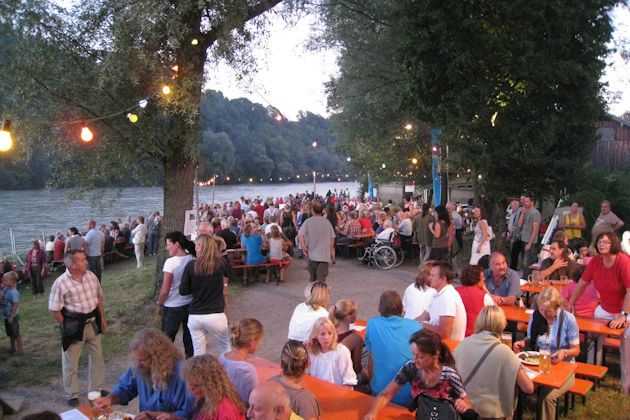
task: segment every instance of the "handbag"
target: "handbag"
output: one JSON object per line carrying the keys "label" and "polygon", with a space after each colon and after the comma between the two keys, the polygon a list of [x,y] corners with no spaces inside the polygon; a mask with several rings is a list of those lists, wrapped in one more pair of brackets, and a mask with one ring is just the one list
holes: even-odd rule
{"label": "handbag", "polygon": [[462,419],[451,401],[447,400],[439,399],[424,393],[419,393],[414,399],[409,409],[411,411],[417,410],[415,416],[416,420],[460,420]]}

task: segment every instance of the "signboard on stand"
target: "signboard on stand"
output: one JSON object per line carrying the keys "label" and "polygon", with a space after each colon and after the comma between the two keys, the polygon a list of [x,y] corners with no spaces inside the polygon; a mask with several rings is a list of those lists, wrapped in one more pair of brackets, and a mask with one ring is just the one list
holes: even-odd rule
{"label": "signboard on stand", "polygon": [[197,233],[197,229],[196,210],[186,210],[185,215],[184,236],[190,236]]}

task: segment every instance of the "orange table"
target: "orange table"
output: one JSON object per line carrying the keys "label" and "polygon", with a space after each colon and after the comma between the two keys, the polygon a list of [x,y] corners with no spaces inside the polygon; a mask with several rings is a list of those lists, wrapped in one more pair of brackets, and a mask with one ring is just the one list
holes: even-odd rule
{"label": "orange table", "polygon": [[540,293],[543,289],[547,287],[552,286],[556,288],[560,291],[561,291],[568,285],[566,284],[554,284],[552,283],[546,286],[544,286],[540,284],[535,285],[531,283],[528,282],[528,283],[522,286],[521,287],[522,292],[530,293],[534,294],[536,293]]}
{"label": "orange table", "polygon": [[[347,420],[358,420],[367,414],[375,398],[370,396],[305,374],[303,381],[304,388],[312,392],[317,397],[321,411],[320,420],[336,420],[340,419]],[[258,357],[254,357],[247,360],[256,367],[259,382],[267,381],[270,377],[280,374],[280,366],[276,363]],[[377,418],[382,419],[388,419],[411,420],[415,418],[414,414],[403,407],[390,403],[380,411]]]}
{"label": "orange table", "polygon": [[[366,329],[367,322],[363,320],[356,320],[355,324],[354,322],[355,327],[364,327],[363,329],[359,330],[355,329],[355,332],[361,336],[365,343]],[[459,341],[450,339],[443,339],[442,341],[446,343],[450,350],[452,351],[456,348],[459,343]]]}
{"label": "orange table", "polygon": [[368,238],[374,237],[374,233],[372,232],[370,233],[364,233],[356,235],[355,237],[359,239]]}

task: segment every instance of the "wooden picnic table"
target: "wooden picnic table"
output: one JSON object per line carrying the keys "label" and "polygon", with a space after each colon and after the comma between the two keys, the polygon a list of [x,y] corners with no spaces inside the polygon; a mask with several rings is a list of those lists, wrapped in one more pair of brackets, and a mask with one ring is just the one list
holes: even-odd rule
{"label": "wooden picnic table", "polygon": [[[320,420],[358,420],[368,413],[375,398],[343,386],[337,385],[305,374],[302,384],[304,388],[312,392],[316,396],[320,406],[321,412]],[[253,357],[247,360],[255,366],[258,376],[259,382],[265,382],[270,378],[281,373],[281,368],[278,364],[259,357]],[[412,420],[416,416],[404,407],[391,403],[379,411],[377,418],[382,419]]]}

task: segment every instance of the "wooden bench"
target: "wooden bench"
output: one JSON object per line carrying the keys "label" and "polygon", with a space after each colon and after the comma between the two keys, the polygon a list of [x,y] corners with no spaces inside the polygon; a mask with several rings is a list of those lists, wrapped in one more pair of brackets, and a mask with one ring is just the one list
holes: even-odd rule
{"label": "wooden bench", "polygon": [[345,243],[337,243],[336,246],[342,248],[340,247],[344,247],[348,250],[347,257],[351,256],[350,255],[349,250],[352,249],[357,249],[361,247],[365,247],[367,243],[360,241],[359,242]]}
{"label": "wooden bench", "polygon": [[576,362],[576,376],[587,378],[593,380],[593,389],[595,392],[597,384],[604,378],[608,370],[608,367],[589,364],[586,363]]}
{"label": "wooden bench", "polygon": [[568,411],[569,407],[568,402],[569,395],[571,395],[571,409],[575,408],[574,407],[575,401],[575,396],[578,395],[582,397],[582,404],[584,405],[586,402],[586,397],[588,393],[592,389],[594,384],[590,381],[585,379],[575,378],[575,383],[571,389],[565,394],[565,399],[564,412],[565,416],[568,415]]}
{"label": "wooden bench", "polygon": [[606,337],[603,344],[602,364],[605,365],[606,363],[606,354],[608,350],[615,350],[619,351],[621,343],[620,339],[610,337]]}
{"label": "wooden bench", "polygon": [[[276,267],[281,267],[289,264],[289,261],[282,261],[280,262],[270,262],[259,264],[240,264],[231,266],[233,269],[237,269],[244,268],[242,269],[252,268],[256,268],[267,267],[268,270],[271,267],[275,268]],[[248,279],[244,277],[244,285],[246,286],[250,283]],[[280,283],[279,276],[276,281],[277,286]]]}

